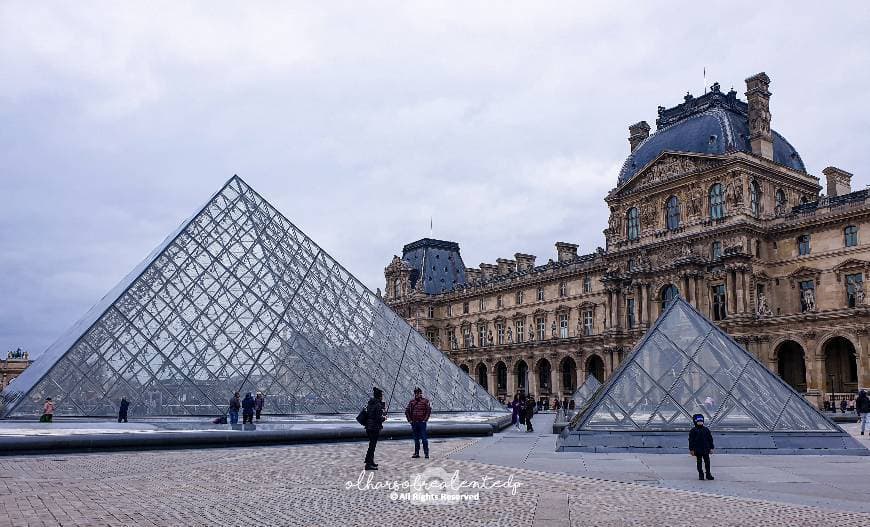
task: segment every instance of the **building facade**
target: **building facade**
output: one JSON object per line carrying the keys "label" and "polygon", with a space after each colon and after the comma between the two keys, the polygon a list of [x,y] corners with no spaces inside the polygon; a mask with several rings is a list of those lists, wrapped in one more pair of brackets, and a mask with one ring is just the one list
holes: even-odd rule
{"label": "building facade", "polygon": [[556,258],[537,266],[535,256],[521,253],[470,269],[464,266],[457,243],[424,238],[407,246],[385,269],[385,301],[496,397],[509,398],[520,389],[548,402],[555,398],[565,400],[589,374],[605,381],[674,295],[681,296],[718,324],[763,363],[820,408],[870,385],[870,312],[865,302],[864,281],[870,278],[870,202],[867,190],[851,191],[852,174],[832,166],[823,170],[823,180],[808,173],[797,150],[771,127],[769,79],[763,72],[746,79],[746,102],[733,90],[723,93],[717,83],[700,98],[687,94],[681,104],[671,108],[659,107],[655,134],[643,120],[629,127],[630,151],[615,186],[605,198],[611,212],[605,232],[606,247],[581,255],[576,244],[556,242]]}
{"label": "building facade", "polygon": [[0,360],[0,391],[2,391],[5,387],[22,373],[31,363],[28,352],[20,350],[20,348],[15,351],[8,351],[5,359]]}

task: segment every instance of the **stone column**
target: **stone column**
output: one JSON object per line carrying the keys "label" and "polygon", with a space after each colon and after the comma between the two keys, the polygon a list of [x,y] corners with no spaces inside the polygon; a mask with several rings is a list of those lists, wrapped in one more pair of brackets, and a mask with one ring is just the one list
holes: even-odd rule
{"label": "stone column", "polygon": [[551,399],[554,398],[561,400],[562,380],[562,376],[561,365],[562,364],[558,363],[551,368]]}
{"label": "stone column", "polygon": [[870,388],[870,333],[864,331],[858,333],[858,347],[857,351],[858,371],[858,383],[859,389],[866,389]]}
{"label": "stone column", "polygon": [[611,326],[610,321],[612,306],[612,291],[607,290],[607,303],[604,310],[604,329],[606,330]]}
{"label": "stone column", "polygon": [[734,296],[732,290],[732,279],[730,270],[725,270],[724,275],[725,276],[724,280],[726,299],[726,305],[727,315],[730,316],[735,312],[732,306],[732,301]]}
{"label": "stone column", "polygon": [[497,379],[496,371],[494,365],[487,365],[487,377],[488,389],[489,393],[496,397],[498,396],[498,392]]}
{"label": "stone column", "polygon": [[703,313],[705,312],[702,305],[703,301],[703,296],[701,292],[701,281],[697,275],[693,275],[692,279],[694,291],[694,296],[695,302],[694,304],[697,309]]}
{"label": "stone column", "polygon": [[507,371],[507,378],[506,387],[507,397],[512,400],[513,396],[516,392],[516,379],[515,364],[510,361],[506,361]]}
{"label": "stone column", "polygon": [[746,313],[746,293],[745,288],[746,284],[745,279],[745,272],[742,268],[736,272],[737,282],[736,286],[737,288],[737,308],[740,313]]}
{"label": "stone column", "polygon": [[648,283],[644,285],[644,288],[643,317],[644,322],[648,325],[651,325],[652,321],[650,317],[650,304],[651,300],[650,293],[651,285]]}
{"label": "stone column", "polygon": [[647,321],[643,314],[643,305],[645,301],[643,291],[643,284],[637,284],[635,288],[636,290],[635,315],[637,326],[640,326]]}
{"label": "stone column", "polygon": [[529,363],[528,376],[528,393],[534,395],[536,401],[539,395],[538,375],[534,367],[534,359],[530,359],[526,361]]}

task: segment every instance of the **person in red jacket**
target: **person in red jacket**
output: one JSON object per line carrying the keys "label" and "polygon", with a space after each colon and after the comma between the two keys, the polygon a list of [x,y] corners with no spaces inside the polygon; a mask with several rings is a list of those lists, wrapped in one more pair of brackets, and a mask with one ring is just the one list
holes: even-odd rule
{"label": "person in red jacket", "polygon": [[422,441],[425,458],[429,459],[429,450],[426,426],[431,413],[431,407],[428,399],[422,397],[422,388],[416,387],[414,390],[414,398],[408,403],[405,413],[406,418],[411,425],[414,439],[415,450],[412,458],[419,458],[420,442]]}

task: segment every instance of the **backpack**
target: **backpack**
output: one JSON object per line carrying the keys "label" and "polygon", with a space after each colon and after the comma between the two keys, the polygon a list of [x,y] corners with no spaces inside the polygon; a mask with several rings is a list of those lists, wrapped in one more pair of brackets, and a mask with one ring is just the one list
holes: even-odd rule
{"label": "backpack", "polygon": [[363,407],[362,409],[357,416],[356,419],[359,424],[363,426],[366,426],[368,420],[368,416],[367,407]]}

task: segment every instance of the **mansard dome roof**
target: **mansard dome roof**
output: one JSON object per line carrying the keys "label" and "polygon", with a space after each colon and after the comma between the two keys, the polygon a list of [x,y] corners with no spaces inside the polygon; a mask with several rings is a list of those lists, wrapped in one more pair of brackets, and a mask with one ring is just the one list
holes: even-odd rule
{"label": "mansard dome roof", "polygon": [[[626,160],[620,172],[618,183],[620,185],[630,180],[641,169],[665,151],[711,154],[721,154],[738,151],[751,153],[747,103],[738,99],[733,89],[727,93],[721,93],[718,83],[713,85],[711,91],[696,99],[687,93],[684,103],[669,109],[659,107],[656,132],[641,142]],[[806,172],[802,159],[792,145],[779,133],[772,131],[773,143],[773,161],[791,169]]]}

